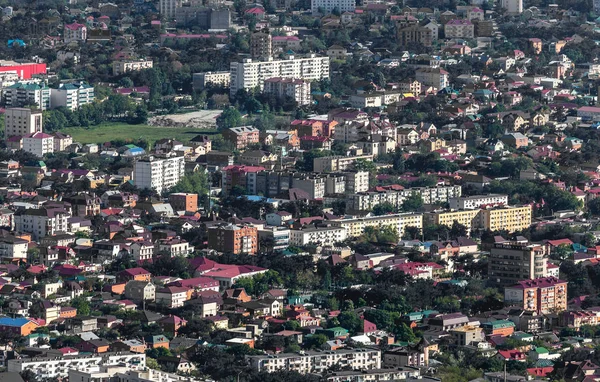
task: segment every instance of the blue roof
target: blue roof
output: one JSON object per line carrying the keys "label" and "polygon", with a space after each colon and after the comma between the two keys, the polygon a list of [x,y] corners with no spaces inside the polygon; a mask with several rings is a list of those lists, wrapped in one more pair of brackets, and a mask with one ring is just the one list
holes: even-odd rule
{"label": "blue roof", "polygon": [[30,322],[28,319],[24,318],[17,318],[4,317],[0,318],[0,326],[21,327]]}

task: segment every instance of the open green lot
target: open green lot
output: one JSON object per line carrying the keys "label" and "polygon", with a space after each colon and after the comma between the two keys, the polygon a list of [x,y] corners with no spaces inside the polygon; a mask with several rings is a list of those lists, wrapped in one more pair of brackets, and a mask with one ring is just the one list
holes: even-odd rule
{"label": "open green lot", "polygon": [[171,138],[185,142],[190,140],[199,134],[205,134],[212,135],[217,134],[217,130],[208,130],[189,127],[162,127],[143,125],[132,125],[120,123],[109,123],[85,128],[67,128],[59,130],[73,137],[74,142],[87,143],[101,143],[117,139],[134,141],[141,138],[151,142],[165,138]]}

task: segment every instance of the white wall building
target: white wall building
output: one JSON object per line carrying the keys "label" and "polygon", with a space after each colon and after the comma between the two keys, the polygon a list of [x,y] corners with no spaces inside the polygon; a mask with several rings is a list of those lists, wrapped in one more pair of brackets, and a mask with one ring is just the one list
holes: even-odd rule
{"label": "white wall building", "polygon": [[138,71],[151,68],[153,67],[153,60],[138,59],[140,60],[130,60],[114,61],[112,65],[113,75],[117,76],[129,72],[134,71]]}
{"label": "white wall building", "polygon": [[8,138],[14,136],[22,136],[38,132],[42,132],[43,128],[42,110],[33,110],[29,108],[7,108],[5,112],[5,137]]}
{"label": "white wall building", "polygon": [[231,73],[228,71],[218,71],[214,72],[194,73],[193,76],[193,88],[197,90],[201,90],[209,86],[221,86],[225,88],[230,86],[231,78]]}
{"label": "white wall building", "polygon": [[2,98],[8,107],[18,107],[29,104],[35,104],[42,110],[50,109],[51,89],[44,84],[22,82],[18,82],[14,84],[3,88],[2,93]]}
{"label": "white wall building", "polygon": [[22,140],[22,146],[23,150],[31,153],[35,155],[40,158],[47,154],[54,152],[54,136],[41,132],[36,132],[36,133],[25,135]]}
{"label": "white wall building", "polygon": [[410,188],[401,190],[387,190],[379,192],[375,191],[347,195],[347,208],[354,211],[368,211],[372,210],[374,206],[386,202],[390,203],[396,207],[401,207],[405,200],[412,195],[420,195],[424,204],[431,204],[448,202],[450,198],[461,197],[462,188],[458,185],[453,186],[421,187]]}
{"label": "white wall building", "polygon": [[135,186],[139,188],[155,189],[159,194],[177,184],[184,175],[185,165],[184,157],[159,158],[150,155],[149,157],[136,161],[134,167],[134,174],[133,178]]}
{"label": "white wall building", "polygon": [[163,18],[164,17],[167,20],[172,20],[175,16],[177,7],[181,6],[181,0],[159,0],[159,12]]}
{"label": "white wall building", "polygon": [[64,33],[63,37],[65,44],[75,41],[85,41],[87,38],[87,28],[85,25],[77,23],[70,24],[65,24],[63,29]]}
{"label": "white wall building", "polygon": [[46,236],[52,236],[58,233],[63,233],[68,232],[68,220],[72,215],[64,209],[56,208],[47,208],[43,207],[36,209],[31,208],[18,212],[14,215],[16,232],[21,232],[31,233],[34,240],[38,240]]}
{"label": "white wall building", "polygon": [[450,209],[456,210],[461,209],[475,209],[485,205],[500,205],[498,204],[508,205],[508,195],[500,194],[491,194],[487,195],[479,195],[463,197],[458,197],[450,198],[448,201]]}
{"label": "white wall building", "polygon": [[288,97],[296,101],[298,105],[308,105],[312,102],[311,91],[311,85],[309,80],[276,77],[265,80],[263,89],[264,93],[272,95],[277,98],[282,99]]}
{"label": "white wall building", "polygon": [[345,228],[337,227],[313,227],[309,228],[305,228],[300,230],[290,230],[290,245],[297,246],[301,246],[311,244],[323,246],[333,246],[337,243],[343,241],[347,238],[347,232]]}
{"label": "white wall building", "polygon": [[297,58],[290,56],[290,58],[282,60],[256,61],[247,59],[242,62],[231,62],[230,67],[231,80],[230,89],[230,94],[235,95],[239,89],[243,89],[250,90],[258,87],[262,88],[266,79],[277,77],[292,78],[297,78],[311,81],[329,78],[329,57],[322,57],[314,55],[310,55],[309,57]]}
{"label": "white wall building", "polygon": [[311,0],[311,10],[313,15],[318,14],[322,11],[327,14],[332,12],[336,8],[340,13],[349,12],[354,12],[356,5],[356,0]]}
{"label": "white wall building", "polygon": [[517,14],[521,14],[523,11],[523,0],[502,0],[501,3],[502,8],[504,8],[508,14],[514,15]]}
{"label": "white wall building", "polygon": [[0,259],[4,261],[12,261],[16,259],[20,259],[27,260],[28,242],[29,241],[10,235],[0,238]]}
{"label": "white wall building", "polygon": [[50,105],[52,108],[65,107],[71,110],[75,110],[85,104],[91,103],[95,100],[94,87],[82,82],[78,83],[59,84],[58,89],[51,89]]}

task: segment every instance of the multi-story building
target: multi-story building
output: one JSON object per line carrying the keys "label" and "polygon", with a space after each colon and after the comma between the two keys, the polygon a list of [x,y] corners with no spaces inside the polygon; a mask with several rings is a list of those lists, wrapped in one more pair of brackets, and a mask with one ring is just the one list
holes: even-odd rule
{"label": "multi-story building", "polygon": [[450,209],[454,210],[475,209],[487,206],[508,205],[508,195],[500,194],[489,194],[487,195],[478,195],[462,197],[451,197],[448,201]]}
{"label": "multi-story building", "polygon": [[69,212],[61,208],[48,208],[43,206],[35,209],[32,208],[19,211],[14,215],[15,223],[15,231],[21,233],[31,233],[34,240],[39,240],[47,236],[52,236],[58,233],[63,233],[68,232],[68,219],[72,216]]}
{"label": "multi-story building", "polygon": [[474,24],[470,20],[460,19],[455,19],[450,21],[445,25],[444,29],[445,33],[445,37],[449,39],[453,38],[464,39],[469,39],[474,38]]}
{"label": "multi-story building", "polygon": [[403,81],[399,82],[398,86],[398,90],[404,94],[408,93],[412,94],[416,97],[421,93],[422,87],[420,82],[415,80],[408,79]]}
{"label": "multi-story building", "polygon": [[236,186],[243,190],[251,194],[256,194],[256,177],[252,175],[265,170],[265,168],[260,166],[247,166],[233,165],[231,166],[227,166],[222,169],[222,187],[223,193],[227,194],[231,192]]}
{"label": "multi-story building", "polygon": [[251,34],[250,39],[250,55],[253,60],[267,60],[271,58],[273,53],[272,44],[272,37],[268,29],[263,29],[265,30],[256,31]]}
{"label": "multi-story building", "polygon": [[320,351],[309,351],[297,353],[282,353],[274,355],[247,356],[251,367],[258,372],[273,372],[281,370],[290,371],[295,371],[301,374],[312,373],[322,373],[328,370],[335,365],[343,365],[347,368],[354,370],[365,370],[379,369],[381,366],[381,354],[380,350],[366,349],[345,349],[324,352]]}
{"label": "multi-story building", "polygon": [[359,155],[355,156],[331,156],[316,158],[314,160],[313,171],[322,173],[327,172],[343,172],[347,170],[351,170],[355,162],[360,159],[362,160],[371,161],[373,160],[373,155]]}
{"label": "multi-story building", "polygon": [[369,187],[369,172],[365,171],[353,171],[341,173],[344,175],[346,181],[345,188],[345,192],[349,194],[353,194],[367,191]]}
{"label": "multi-story building", "polygon": [[419,229],[423,229],[423,215],[421,214],[405,213],[407,214],[394,214],[378,216],[353,217],[330,220],[329,223],[333,226],[344,228],[347,230],[347,237],[358,237],[364,234],[366,227],[376,227],[374,228],[390,227],[396,230],[400,238],[403,235],[406,227],[415,227]]}
{"label": "multi-story building", "polygon": [[312,0],[311,5],[311,10],[313,15],[317,15],[323,13],[328,14],[335,10],[339,11],[340,13],[349,12],[354,12],[356,5],[356,0]]}
{"label": "multi-story building", "polygon": [[397,32],[398,44],[402,46],[406,46],[412,43],[419,43],[427,47],[431,47],[433,39],[433,34],[431,29],[424,26],[416,25],[411,25],[401,28],[399,28]]}
{"label": "multi-story building", "polygon": [[218,71],[214,72],[193,73],[193,86],[194,90],[202,90],[210,86],[215,87],[221,87],[226,88],[230,86],[231,78],[231,73],[228,71]]}
{"label": "multi-story building", "polygon": [[522,280],[532,280],[538,278],[542,278],[547,276],[547,259],[545,247],[541,245],[509,242],[510,243],[497,243],[493,245],[488,256],[488,278],[493,282],[506,285],[514,284]]}
{"label": "multi-story building", "polygon": [[396,189],[392,186],[388,187],[385,186],[381,187],[382,191],[375,191],[350,194],[347,197],[347,208],[353,211],[371,211],[375,205],[387,202],[392,204],[399,209],[406,199],[414,195],[420,195],[424,204],[446,203],[451,198],[460,197],[462,190],[460,185],[454,186],[419,187],[404,189]]}
{"label": "multi-story building", "polygon": [[66,151],[69,146],[73,143],[73,139],[70,135],[59,132],[54,132],[51,134],[54,138],[54,152],[59,152]]}
{"label": "multi-story building", "polygon": [[179,182],[184,175],[185,167],[184,157],[178,156],[161,158],[154,156],[150,156],[134,162],[134,174],[133,181],[137,188],[144,189],[155,189],[159,194],[172,187]]}
{"label": "multi-story building", "polygon": [[449,82],[449,73],[445,70],[441,68],[437,67],[437,68],[428,67],[426,68],[420,68],[416,70],[415,75],[415,79],[423,85],[430,86],[434,87],[440,90],[448,86]]}
{"label": "multi-story building", "polygon": [[190,245],[187,241],[178,237],[171,237],[169,238],[161,239],[157,242],[158,246],[158,253],[168,255],[169,257],[182,256],[186,256],[194,252],[194,247]]}
{"label": "multi-story building", "polygon": [[319,226],[315,227],[312,227],[300,229],[294,229],[290,230],[290,244],[296,246],[302,246],[310,244],[312,245],[327,246],[333,246],[337,243],[344,241],[347,237],[347,232],[345,228],[334,226]]}
{"label": "multi-story building", "polygon": [[51,89],[43,83],[32,83],[18,82],[2,89],[2,98],[8,107],[19,107],[33,104],[42,110],[50,109]]}
{"label": "multi-story building", "polygon": [[37,132],[23,136],[22,141],[22,148],[23,150],[31,153],[36,156],[41,158],[45,155],[54,152],[54,136],[41,132]]}
{"label": "multi-story building", "polygon": [[593,310],[584,310],[580,311],[566,311],[559,315],[559,325],[563,327],[569,327],[578,330],[583,326],[596,326],[600,324],[600,312]]}
{"label": "multi-story building", "polygon": [[5,235],[0,237],[0,259],[6,262],[23,261],[27,261],[27,254],[29,241],[12,235]]}
{"label": "multi-story building", "polygon": [[198,194],[186,193],[173,193],[169,195],[169,202],[175,211],[197,212],[198,208]]}
{"label": "multi-story building", "polygon": [[272,248],[270,249],[277,251],[281,250],[285,250],[289,245],[290,241],[290,231],[288,228],[280,226],[268,226],[258,230],[259,246],[261,250],[269,250],[269,248],[262,248],[262,240],[265,240],[266,243],[272,243]]}
{"label": "multi-story building", "polygon": [[58,89],[51,89],[51,93],[50,104],[52,108],[62,107],[66,107],[67,109],[74,110],[78,109],[80,106],[91,103],[95,100],[94,87],[82,82],[74,83],[60,84]]}
{"label": "multi-story building", "polygon": [[160,288],[156,290],[156,302],[159,304],[163,304],[170,308],[178,308],[183,306],[188,299],[188,293],[189,289],[185,287],[173,286],[165,286],[167,287]]}
{"label": "multi-story building", "polygon": [[495,231],[502,230],[506,230],[509,232],[513,232],[528,228],[531,224],[531,206],[501,206],[501,207],[466,210],[440,211],[435,211],[426,215],[426,218],[434,224],[445,225],[450,227],[455,221],[464,226],[470,231],[479,229]]}
{"label": "multi-story building", "polygon": [[242,62],[232,62],[230,66],[231,79],[230,88],[230,94],[235,95],[241,89],[249,90],[262,87],[266,79],[277,77],[292,78],[297,78],[310,81],[317,81],[329,78],[329,57],[320,57],[313,54],[307,57],[299,58],[292,56],[286,59],[281,60],[255,61],[247,59]]}
{"label": "multi-story building", "polygon": [[63,29],[64,33],[63,39],[66,44],[73,42],[85,41],[87,38],[87,27],[83,24],[75,23],[70,24],[65,24]]}
{"label": "multi-story building", "polygon": [[451,334],[454,340],[456,345],[461,346],[467,346],[475,344],[479,342],[485,341],[485,335],[483,330],[481,327],[469,325],[467,325],[460,327],[449,330]]}
{"label": "multi-story building", "polygon": [[138,303],[146,301],[154,301],[156,296],[156,289],[155,285],[150,282],[146,281],[131,280],[126,283],[124,290],[124,294],[126,298]]}
{"label": "multi-story building", "polygon": [[89,369],[93,366],[115,366],[120,365],[125,367],[129,370],[145,369],[146,359],[146,355],[142,353],[118,352],[120,353],[108,353],[89,355],[81,355],[64,357],[47,354],[43,357],[31,357],[8,360],[7,367],[7,371],[17,373],[21,373],[27,370],[31,371],[38,378],[42,379],[63,378],[67,378],[70,372],[74,370],[84,371]]}
{"label": "multi-story building", "polygon": [[128,72],[134,71],[138,71],[151,68],[153,67],[153,61],[144,59],[139,59],[135,60],[121,60],[113,62],[112,67],[114,77],[115,76],[121,75]]}
{"label": "multi-story building", "polygon": [[300,106],[308,105],[312,102],[310,81],[300,79],[276,77],[265,80],[264,83],[263,90],[265,94],[272,95],[276,98],[284,100],[287,98],[293,99]]}
{"label": "multi-story building", "polygon": [[12,72],[16,72],[20,80],[26,80],[31,79],[33,75],[40,74],[46,74],[47,70],[46,63],[19,62],[7,60],[0,60],[0,73]]}
{"label": "multi-story building", "polygon": [[43,131],[43,126],[42,111],[28,108],[7,108],[5,111],[5,137],[8,138],[14,136],[23,136]]}
{"label": "multi-story building", "polygon": [[242,126],[238,127],[234,127],[224,130],[222,134],[224,139],[232,143],[236,149],[244,149],[249,145],[259,143],[259,139],[260,135],[259,130],[251,126]]}
{"label": "multi-story building", "polygon": [[163,17],[167,20],[172,20],[175,16],[176,12],[176,8],[180,7],[181,5],[181,0],[159,0],[159,12],[161,15],[161,17]]}
{"label": "multi-story building", "polygon": [[83,193],[78,194],[64,197],[63,201],[70,203],[72,207],[73,215],[82,217],[87,216],[94,216],[100,213],[101,202],[99,197],[95,196],[95,194]]}
{"label": "multi-story building", "polygon": [[412,380],[418,380],[420,376],[420,369],[413,367],[398,367],[396,368],[389,368],[358,371],[331,371],[325,374],[327,375],[321,379],[325,382],[336,382],[359,381],[389,381]]}
{"label": "multi-story building", "polygon": [[257,228],[251,225],[239,225],[228,223],[230,224],[223,224],[211,227],[208,230],[208,242],[209,248],[213,249],[219,252],[238,254],[256,254],[258,251],[258,235]]}
{"label": "multi-story building", "polygon": [[507,14],[511,15],[515,15],[520,14],[523,12],[523,0],[502,0],[501,3],[501,7],[506,10]]}
{"label": "multi-story building", "polygon": [[529,280],[522,280],[511,286],[506,286],[504,290],[504,300],[506,305],[515,305],[524,310],[533,311],[544,314],[560,312],[567,309],[567,281],[561,280],[554,277],[545,277]]}

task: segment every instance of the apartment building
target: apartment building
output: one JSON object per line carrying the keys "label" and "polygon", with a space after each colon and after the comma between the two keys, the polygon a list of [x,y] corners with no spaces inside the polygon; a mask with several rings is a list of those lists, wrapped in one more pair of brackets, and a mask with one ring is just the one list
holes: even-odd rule
{"label": "apartment building", "polygon": [[420,195],[424,204],[446,203],[451,198],[460,197],[462,189],[459,184],[454,186],[419,187],[404,189],[394,189],[393,186],[387,187],[377,187],[378,191],[365,192],[347,195],[347,208],[353,211],[370,211],[378,204],[387,202],[392,204],[399,209],[406,199],[413,195]]}
{"label": "apartment building", "polygon": [[242,126],[238,127],[234,127],[224,130],[222,134],[224,139],[232,143],[236,149],[243,149],[252,144],[259,143],[259,130],[251,126]]}
{"label": "apartment building", "polygon": [[169,202],[175,211],[197,212],[198,208],[198,194],[184,193],[173,193],[169,195]]}
{"label": "apartment building", "polygon": [[358,237],[364,234],[366,227],[373,227],[377,228],[386,227],[391,227],[397,231],[400,238],[403,235],[406,227],[415,227],[421,229],[423,228],[423,214],[405,213],[407,214],[394,214],[378,216],[352,217],[327,221],[333,226],[344,228],[347,230],[347,237]]}
{"label": "apartment building", "polygon": [[[579,330],[583,326],[596,326],[600,324],[600,312],[592,310],[584,310],[580,311],[566,311],[559,315],[559,325],[563,327],[570,327]],[[520,295],[520,292],[517,292],[517,295]]]}
{"label": "apartment building", "polygon": [[22,149],[40,158],[44,157],[44,155],[54,152],[54,136],[41,132],[37,132],[23,136],[22,141]]}
{"label": "apartment building", "polygon": [[67,109],[74,110],[78,109],[82,105],[91,103],[95,100],[94,87],[83,82],[74,83],[60,84],[58,89],[51,89],[50,98],[50,104],[52,108],[62,107],[66,107]]}
{"label": "apartment building", "polygon": [[403,81],[399,82],[398,86],[398,90],[404,94],[409,93],[416,97],[421,93],[422,88],[421,83],[415,80],[408,79]]}
{"label": "apartment building", "polygon": [[429,67],[417,69],[415,73],[415,79],[423,85],[435,87],[436,89],[441,90],[449,85],[449,73],[445,70],[438,67],[435,68]]}
{"label": "apartment building", "polygon": [[51,90],[45,83],[18,82],[2,89],[2,98],[7,107],[19,107],[31,104],[35,104],[40,110],[45,110],[50,108]]}
{"label": "apartment building", "polygon": [[85,382],[115,381],[124,382],[195,382],[196,380],[190,377],[161,371],[148,368],[133,370],[127,366],[115,365],[113,366],[95,366],[79,370],[71,369],[68,372],[68,380],[72,381]]}
{"label": "apartment building", "polygon": [[390,381],[419,380],[420,374],[420,370],[415,367],[397,367],[393,368],[376,369],[361,371],[331,371],[327,373],[325,377],[322,377],[324,382],[337,382],[360,381]]}
{"label": "apartment building", "polygon": [[294,229],[290,230],[290,245],[297,246],[311,245],[326,246],[333,246],[337,243],[344,241],[347,237],[347,232],[345,228],[334,226],[317,226],[298,230]]}
{"label": "apartment building", "polygon": [[251,33],[250,40],[250,55],[253,60],[267,60],[271,58],[273,53],[272,42],[272,37],[268,29],[256,31]]}
{"label": "apartment building", "polygon": [[501,7],[506,10],[507,14],[512,15],[517,15],[522,13],[523,11],[523,0],[502,0],[501,3]]}
{"label": "apartment building", "polygon": [[83,24],[75,23],[70,24],[65,24],[63,30],[63,35],[64,43],[67,44],[71,42],[80,42],[80,41],[84,42],[87,38],[87,27]]}
{"label": "apartment building", "polygon": [[264,171],[265,167],[259,166],[231,165],[233,166],[227,166],[222,169],[222,184],[221,184],[223,193],[227,194],[231,192],[236,186],[246,191],[251,194],[258,194],[252,191],[257,189],[256,182],[255,184],[256,178],[254,174]]}
{"label": "apartment building", "polygon": [[15,231],[19,233],[30,233],[33,240],[39,240],[47,236],[53,236],[59,233],[63,233],[68,232],[68,219],[72,216],[69,212],[61,208],[51,208],[43,206],[37,209],[32,208],[19,211],[14,215],[15,223]]}
{"label": "apartment building", "polygon": [[240,62],[232,62],[230,65],[231,81],[230,86],[230,94],[235,95],[239,89],[250,90],[256,88],[262,88],[266,79],[277,77],[292,78],[297,78],[309,81],[316,81],[329,78],[329,57],[320,57],[313,54],[302,58],[296,58],[290,55],[288,59],[279,60],[255,61],[247,59]]}
{"label": "apartment building", "polygon": [[184,175],[185,167],[184,157],[181,156],[160,158],[155,156],[150,156],[136,161],[134,165],[134,173],[133,179],[135,186],[141,189],[155,189],[159,194],[177,184]]}
{"label": "apartment building", "polygon": [[27,370],[31,371],[37,378],[41,379],[64,378],[68,377],[71,370],[83,371],[93,366],[115,366],[119,365],[124,366],[129,370],[145,369],[146,359],[146,355],[142,353],[119,352],[117,353],[105,353],[92,355],[62,356],[58,357],[53,354],[48,354],[44,357],[39,357],[12,359],[7,362],[7,372],[21,373]]}
{"label": "apartment building", "polygon": [[451,39],[455,38],[460,39],[471,39],[475,37],[474,30],[474,24],[470,20],[460,19],[456,19],[448,21],[444,28],[446,38]]}
{"label": "apartment building", "polygon": [[353,169],[353,165],[357,160],[362,159],[368,161],[373,161],[373,155],[358,155],[356,156],[329,156],[325,157],[315,158],[313,164],[314,172],[342,172]]}
{"label": "apartment building", "polygon": [[506,243],[497,243],[493,245],[488,256],[488,278],[493,282],[506,285],[514,284],[522,280],[530,280],[547,277],[547,259],[545,247],[543,245],[510,242]]}
{"label": "apartment building", "polygon": [[433,39],[433,33],[431,29],[424,26],[416,25],[410,25],[410,26],[399,28],[397,32],[398,44],[402,46],[406,46],[412,43],[418,43],[422,44],[427,47],[431,47]]}
{"label": "apartment building", "polygon": [[163,304],[168,307],[172,309],[182,307],[188,299],[188,293],[189,289],[185,287],[171,286],[167,286],[156,290],[156,302],[159,304]]}
{"label": "apartment building", "polygon": [[43,124],[42,111],[28,108],[7,108],[5,111],[5,138],[16,136],[23,136],[43,131]]}
{"label": "apartment building", "polygon": [[264,239],[268,239],[267,242],[272,242],[272,248],[264,248],[265,251],[271,249],[276,251],[284,250],[289,246],[290,242],[290,231],[288,228],[279,226],[266,226],[259,230],[258,231],[258,237],[259,241]]}
{"label": "apartment building", "polygon": [[239,225],[228,223],[210,227],[208,230],[208,243],[210,248],[222,253],[245,254],[256,254],[258,251],[258,232],[257,228],[251,225]]}
{"label": "apartment building", "polygon": [[158,253],[167,255],[171,257],[180,256],[186,256],[194,252],[194,247],[190,245],[187,241],[178,237],[172,237],[170,238],[161,239],[157,242],[158,246]]}
{"label": "apartment building", "polygon": [[218,71],[214,72],[193,73],[193,90],[202,90],[208,87],[221,87],[226,88],[230,86],[231,78],[231,73],[228,71]]}
{"label": "apartment building", "polygon": [[348,12],[354,12],[356,5],[356,0],[311,0],[311,10],[313,15],[324,14],[329,14],[335,9],[341,13]]}
{"label": "apartment building", "polygon": [[181,0],[159,0],[159,12],[163,18],[164,17],[167,20],[171,20],[175,17],[176,11],[177,8],[181,6],[182,2]]}
{"label": "apartment building", "polygon": [[567,309],[567,282],[554,277],[545,277],[529,280],[522,280],[511,286],[506,286],[504,290],[504,300],[506,305],[515,305],[524,310],[530,311],[534,311],[540,314],[556,313]]}
{"label": "apartment building", "polygon": [[134,71],[138,71],[151,68],[153,67],[153,61],[144,59],[139,59],[135,60],[122,60],[113,62],[112,67],[113,75],[116,76],[124,74],[128,72]]}
{"label": "apartment building", "polygon": [[287,98],[294,100],[298,105],[302,106],[311,104],[312,100],[311,91],[311,86],[310,81],[302,79],[275,77],[276,78],[271,78],[264,81],[263,92],[276,98],[284,100]]}
{"label": "apartment building", "polygon": [[12,262],[16,260],[21,261],[19,260],[27,261],[27,256],[28,246],[29,242],[27,240],[11,235],[8,235],[0,237],[0,260],[7,262]]}
{"label": "apartment building", "polygon": [[308,351],[296,353],[282,353],[275,355],[246,356],[253,369],[259,372],[273,372],[281,370],[290,371],[295,371],[301,374],[312,373],[317,373],[321,374],[331,368],[332,366],[337,365],[354,370],[368,370],[379,369],[381,366],[381,354],[380,350],[366,348],[362,349],[343,349],[335,351]]}
{"label": "apartment building", "polygon": [[487,206],[508,205],[508,195],[502,194],[489,194],[487,195],[478,195],[463,197],[451,197],[448,201],[450,209],[455,210],[475,209]]}
{"label": "apartment building", "polygon": [[367,191],[369,187],[369,172],[365,171],[355,171],[353,172],[345,172],[341,174],[346,178],[345,192],[349,194],[353,194]]}
{"label": "apartment building", "polygon": [[430,220],[433,224],[445,225],[449,227],[456,221],[471,230],[479,229],[495,231],[502,230],[506,230],[512,232],[528,228],[531,224],[531,206],[503,206],[499,207],[467,210],[439,211],[435,211],[426,215],[426,218]]}
{"label": "apartment building", "polygon": [[73,139],[71,135],[60,133],[62,132],[54,132],[51,134],[54,138],[54,152],[59,152],[66,151],[69,146],[73,143]]}

